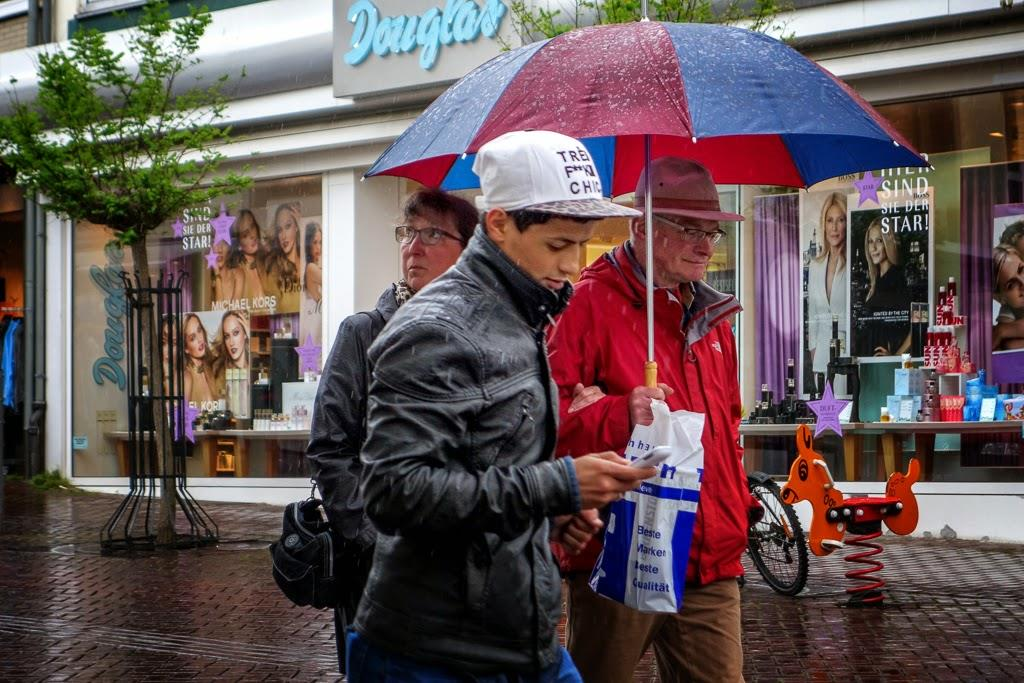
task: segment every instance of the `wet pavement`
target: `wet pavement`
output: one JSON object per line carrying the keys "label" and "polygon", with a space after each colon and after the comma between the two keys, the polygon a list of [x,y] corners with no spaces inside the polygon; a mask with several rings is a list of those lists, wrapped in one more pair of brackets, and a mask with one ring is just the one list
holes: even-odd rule
{"label": "wet pavement", "polygon": [[[203,504],[220,528],[221,543],[217,547],[145,554],[133,558],[100,556],[99,531],[120,499],[98,494],[40,493],[20,481],[5,483],[0,520],[0,681],[118,680],[127,681],[200,680],[237,681],[282,680],[337,680],[330,613],[295,607],[279,594],[270,577],[267,546],[279,528],[281,510],[271,505]],[[745,669],[747,681],[807,680],[812,681],[900,681],[1021,680],[1024,662],[1024,546],[935,539],[886,538],[882,539],[888,594],[884,609],[845,608],[845,564],[838,555],[812,559],[809,585],[797,599],[775,595],[752,569],[743,593]],[[650,655],[640,663],[633,681],[658,681]]]}

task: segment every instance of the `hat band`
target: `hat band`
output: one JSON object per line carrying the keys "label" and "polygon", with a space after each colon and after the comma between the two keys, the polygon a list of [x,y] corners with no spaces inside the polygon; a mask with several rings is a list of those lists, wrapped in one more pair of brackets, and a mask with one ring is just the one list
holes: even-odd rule
{"label": "hat band", "polygon": [[[668,209],[698,211],[708,211],[721,212],[720,204],[718,200],[678,199],[672,198],[658,197],[654,197],[652,201],[655,211],[659,208]],[[645,199],[641,196],[634,202],[635,206],[643,206]]]}

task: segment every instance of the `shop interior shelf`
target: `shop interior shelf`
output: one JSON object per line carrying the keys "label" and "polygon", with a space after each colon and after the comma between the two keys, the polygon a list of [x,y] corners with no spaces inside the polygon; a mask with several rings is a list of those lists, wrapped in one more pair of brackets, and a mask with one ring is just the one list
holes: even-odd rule
{"label": "shop interior shelf", "polygon": [[[969,434],[1024,433],[1024,422],[1015,420],[979,422],[877,422],[844,424],[842,444],[845,481],[855,481],[861,469],[861,461],[864,451],[864,436],[873,436],[877,438],[885,477],[895,471],[904,469],[903,458],[904,439],[914,436],[913,456],[918,458],[922,464],[924,482],[931,479],[935,452],[935,437],[939,434]],[[740,424],[739,434],[744,437],[745,459],[757,469],[760,438],[795,436],[797,424]],[[837,479],[841,473],[835,473]]]}
{"label": "shop interior shelf", "polygon": [[[195,432],[196,439],[216,437],[231,437],[261,439],[304,440],[308,440],[310,433],[309,429],[299,430],[242,430],[238,429],[230,430],[197,430]],[[107,438],[124,441],[129,439],[129,432],[125,430],[111,430],[104,433]]]}

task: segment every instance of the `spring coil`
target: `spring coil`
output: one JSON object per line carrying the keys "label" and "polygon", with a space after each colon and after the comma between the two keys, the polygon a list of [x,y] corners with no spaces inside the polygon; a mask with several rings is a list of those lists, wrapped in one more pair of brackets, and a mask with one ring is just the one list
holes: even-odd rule
{"label": "spring coil", "polygon": [[857,546],[866,549],[861,552],[845,555],[843,559],[847,562],[863,564],[867,567],[851,569],[846,572],[846,577],[854,581],[864,582],[846,589],[849,599],[848,604],[870,604],[881,603],[885,595],[880,591],[886,585],[884,580],[876,574],[884,568],[884,563],[871,558],[882,553],[882,546],[869,541],[883,535],[880,529],[875,532],[854,537],[844,542],[849,546]]}

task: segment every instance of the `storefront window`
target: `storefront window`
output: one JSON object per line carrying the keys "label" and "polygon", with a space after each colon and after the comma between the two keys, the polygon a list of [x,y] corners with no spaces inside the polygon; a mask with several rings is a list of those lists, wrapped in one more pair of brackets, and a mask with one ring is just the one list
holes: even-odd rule
{"label": "storefront window", "polygon": [[[197,440],[188,463],[189,476],[305,476],[303,451],[322,362],[322,208],[320,175],[255,183],[250,191],[186,211],[146,237],[152,276],[184,274],[183,312],[178,340],[162,336],[165,365],[170,351],[179,344],[184,356],[184,397],[198,411]],[[130,250],[117,247],[108,228],[80,223],[75,232],[74,331],[78,342],[73,346],[75,476],[121,476],[126,475],[124,445],[127,427],[123,292],[118,272],[131,268]]]}
{"label": "storefront window", "polygon": [[[1024,158],[1024,90],[1017,89],[879,106],[878,110],[931,162],[931,168],[880,169],[825,181],[784,202],[768,195],[755,197],[756,231],[771,231],[778,258],[757,261],[774,265],[754,273],[757,281],[767,287],[788,279],[803,283],[799,297],[780,296],[768,321],[798,321],[797,383],[805,397],[821,388],[833,337],[838,339],[841,354],[859,357],[859,409],[861,422],[877,421],[884,406],[895,420],[941,419],[911,401],[909,411],[894,376],[902,353],[909,353],[920,367],[927,359],[928,329],[934,329],[940,291],[953,280],[964,325],[950,327],[960,350],[970,353],[970,364],[989,370],[988,383],[993,384],[985,337],[991,330],[991,292],[980,292],[987,280],[978,274],[989,270],[994,218],[970,207],[980,206],[1006,222],[1024,212],[1018,185],[999,185],[979,199],[971,181],[977,169],[1008,169]],[[991,474],[966,468],[993,464],[979,455],[998,447],[999,465],[1024,466],[1024,455],[1019,436],[1003,435],[961,445],[959,436],[938,436],[934,450],[959,452],[960,458],[936,458],[933,479],[950,481],[988,479],[1017,482],[1024,474],[1023,470],[1004,470]],[[773,326],[766,323],[756,330],[758,348],[791,348],[792,325]],[[779,358],[760,367],[756,384],[778,381],[772,370],[787,359]],[[974,241],[963,226],[990,232]],[[840,375],[835,393],[848,393]],[[949,378],[940,385],[951,391],[955,383]],[[1013,171],[993,172],[1000,178]],[[990,246],[978,249],[972,241]],[[961,267],[970,262],[971,273]]]}
{"label": "storefront window", "polygon": [[1024,89],[1008,90],[878,106],[877,110],[918,150],[932,154],[954,152],[967,149],[984,148],[988,150],[988,161],[992,163],[1024,159]]}

